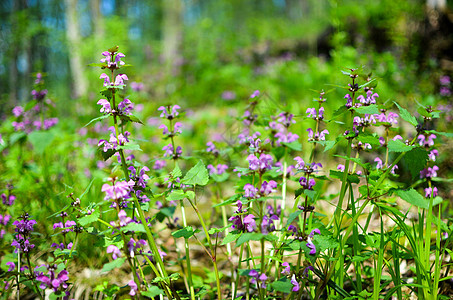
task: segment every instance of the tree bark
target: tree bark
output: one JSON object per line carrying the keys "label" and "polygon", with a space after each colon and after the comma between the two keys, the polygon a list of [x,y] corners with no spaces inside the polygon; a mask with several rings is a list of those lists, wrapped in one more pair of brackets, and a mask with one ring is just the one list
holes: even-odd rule
{"label": "tree bark", "polygon": [[77,0],[65,0],[66,31],[67,40],[68,44],[70,67],[72,78],[73,85],[72,90],[72,95],[75,99],[86,95],[87,87],[88,86],[86,78],[84,76],[84,68],[82,62],[82,57],[80,49],[81,42],[81,38],[79,28],[79,23],[77,15]]}
{"label": "tree bark", "polygon": [[163,34],[163,48],[162,55],[167,75],[174,75],[179,74],[182,61],[182,57],[180,52],[182,43],[183,20],[183,6],[181,0],[166,0],[162,2],[163,16],[163,22],[162,26]]}
{"label": "tree bark", "polygon": [[105,30],[105,29],[102,16],[100,9],[100,0],[90,0],[91,15],[92,19],[93,29],[94,36],[97,38],[101,38],[104,36]]}

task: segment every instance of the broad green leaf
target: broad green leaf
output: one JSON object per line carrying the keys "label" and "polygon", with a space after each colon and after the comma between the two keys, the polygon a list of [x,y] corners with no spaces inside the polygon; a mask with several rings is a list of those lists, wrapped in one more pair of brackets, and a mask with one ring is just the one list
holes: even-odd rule
{"label": "broad green leaf", "polygon": [[163,295],[164,293],[165,292],[158,287],[156,286],[152,286],[148,288],[148,291],[141,292],[141,296],[142,295],[146,297],[153,298],[159,295]]}
{"label": "broad green leaf", "polygon": [[428,152],[424,149],[417,147],[416,147],[411,150],[406,153],[406,154],[403,158],[403,162],[405,163],[409,170],[412,176],[412,180],[420,176],[420,171],[424,169],[425,166],[428,159]]}
{"label": "broad green leaf", "polygon": [[103,159],[105,161],[107,160],[116,153],[116,151],[111,149],[109,149],[105,152],[103,151],[103,147],[102,145],[98,147],[98,153]]}
{"label": "broad green leaf", "polygon": [[84,127],[86,127],[90,125],[91,123],[105,119],[109,117],[110,115],[108,114],[106,115],[104,115],[93,119],[88,122]]}
{"label": "broad green leaf", "polygon": [[120,149],[125,150],[135,150],[142,151],[142,150],[138,144],[132,143],[127,143],[126,145],[118,146],[117,149],[120,150]]}
{"label": "broad green leaf", "polygon": [[290,215],[288,217],[287,224],[286,222],[286,227],[288,227],[302,212],[302,210],[297,210],[297,211],[290,213]]}
{"label": "broad green leaf", "polygon": [[302,151],[302,146],[299,141],[296,140],[296,141],[289,143],[281,143],[285,146],[293,150],[298,151]]}
{"label": "broad green leaf", "polygon": [[412,189],[406,190],[396,190],[395,192],[400,198],[409,203],[413,205],[421,208],[428,209],[429,205],[429,200],[424,198],[423,196],[414,189],[410,188]]}
{"label": "broad green leaf", "polygon": [[35,132],[31,132],[28,136],[28,139],[31,143],[35,149],[36,153],[40,154],[44,153],[45,149],[51,144],[55,137],[55,135],[50,131],[33,131]]}
{"label": "broad green leaf", "polygon": [[394,101],[395,104],[398,108],[400,112],[400,117],[414,126],[417,126],[418,124],[417,119],[410,113],[405,109],[401,107],[398,103]]}
{"label": "broad green leaf", "polygon": [[389,140],[388,144],[388,148],[390,152],[407,152],[412,150],[415,146],[406,145],[406,144],[399,140]]}
{"label": "broad green leaf", "polygon": [[[332,178],[336,178],[342,180],[344,175],[344,172],[342,171],[330,170],[330,175]],[[347,179],[349,182],[357,184],[360,183],[360,178],[355,174],[348,174],[347,177]]]}
{"label": "broad green leaf", "polygon": [[327,249],[333,249],[337,247],[338,247],[339,243],[331,236],[326,235],[322,234],[321,235],[315,234],[313,238],[313,241],[317,247],[317,251],[319,251],[321,252]]}
{"label": "broad green leaf", "polygon": [[97,221],[100,215],[100,211],[97,209],[89,215],[85,215],[85,216],[78,219],[78,221],[79,225],[84,226],[88,225],[89,224]]}
{"label": "broad green leaf", "polygon": [[244,233],[237,239],[236,243],[236,247],[251,240],[256,241],[258,241],[264,238],[264,235],[260,233],[252,233],[246,232],[248,233]]}
{"label": "broad green leaf", "polygon": [[236,233],[230,232],[223,240],[221,244],[222,245],[223,245],[236,241],[241,235],[241,233]]}
{"label": "broad green leaf", "polygon": [[334,155],[334,156],[342,158],[346,160],[349,160],[365,168],[367,168],[367,166],[368,164],[362,162],[359,158],[355,158],[339,155]]}
{"label": "broad green leaf", "polygon": [[347,107],[343,105],[344,106],[342,106],[333,113],[332,118],[333,119],[334,119],[339,116],[343,114],[348,111],[348,108]]}
{"label": "broad green leaf", "polygon": [[364,134],[360,134],[357,138],[357,140],[363,143],[368,143],[372,145],[380,145],[379,138],[377,135]]}
{"label": "broad green leaf", "polygon": [[218,183],[226,181],[229,177],[230,173],[226,172],[222,173],[224,174],[219,175],[215,174],[211,174],[210,177],[216,182],[220,182]]}
{"label": "broad green leaf", "polygon": [[181,177],[182,175],[181,169],[180,169],[178,164],[176,163],[175,167],[172,172],[171,174],[173,178]]}
{"label": "broad green leaf", "polygon": [[446,132],[439,132],[434,130],[430,130],[425,132],[430,133],[432,133],[433,134],[445,136],[451,138],[453,138],[453,133],[449,132],[448,133]]}
{"label": "broad green leaf", "polygon": [[169,201],[183,200],[186,196],[183,190],[174,190],[165,198]]}
{"label": "broad green leaf", "polygon": [[188,226],[184,228],[176,231],[172,233],[172,237],[173,235],[175,238],[179,238],[182,237],[186,239],[187,239],[194,235],[195,233],[194,229],[190,226]]}
{"label": "broad green leaf", "polygon": [[287,277],[284,277],[275,282],[271,283],[271,287],[276,291],[278,292],[289,293],[292,291],[293,285]]}
{"label": "broad green leaf", "polygon": [[201,160],[195,165],[195,166],[190,169],[181,181],[182,184],[198,185],[203,186],[207,184],[209,180],[209,177],[208,172],[205,166]]}
{"label": "broad green leaf", "polygon": [[18,141],[26,137],[26,133],[24,132],[15,132],[10,135],[9,141],[9,145],[11,146],[15,144]]}
{"label": "broad green leaf", "polygon": [[355,108],[353,108],[357,113],[364,114],[379,114],[380,112],[377,105],[375,104],[374,104],[367,106],[363,106]]}
{"label": "broad green leaf", "polygon": [[137,117],[133,115],[121,115],[119,116],[123,123],[124,124],[126,124],[128,122],[132,122],[139,123],[143,125],[143,122]]}
{"label": "broad green leaf", "polygon": [[146,233],[145,229],[143,225],[144,224],[134,223],[136,222],[132,222],[123,227],[121,229],[122,232],[132,231],[135,232],[139,232]]}
{"label": "broad green leaf", "polygon": [[120,258],[116,258],[118,259],[114,260],[111,262],[104,264],[103,268],[102,268],[101,272],[108,272],[116,268],[120,268],[124,263],[126,259],[127,258],[122,257]]}

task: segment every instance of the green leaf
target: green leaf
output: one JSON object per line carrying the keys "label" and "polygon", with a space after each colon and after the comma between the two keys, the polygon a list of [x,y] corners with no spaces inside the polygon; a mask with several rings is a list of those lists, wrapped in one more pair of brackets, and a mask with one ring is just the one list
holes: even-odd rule
{"label": "green leaf", "polygon": [[182,175],[181,169],[180,169],[178,164],[177,163],[171,174],[173,178],[181,177]]}
{"label": "green leaf", "polygon": [[407,166],[412,176],[412,179],[414,179],[420,175],[420,171],[424,169],[425,166],[428,159],[428,152],[424,149],[417,147],[410,151],[409,150],[403,158],[403,161]]}
{"label": "green leaf", "polygon": [[221,245],[223,245],[236,241],[241,235],[241,233],[235,233],[231,232],[226,236],[225,237],[222,242]]}
{"label": "green leaf", "polygon": [[388,144],[388,148],[390,152],[407,152],[412,150],[415,146],[406,145],[406,144],[399,140],[389,140]]}
{"label": "green leaf", "polygon": [[317,250],[321,252],[322,252],[327,249],[333,249],[337,247],[338,247],[339,243],[331,236],[322,234],[320,235],[315,234],[314,238],[313,236],[313,241],[317,247]]}
{"label": "green leaf", "polygon": [[291,293],[293,286],[289,279],[286,277],[284,277],[280,279],[279,280],[272,283],[271,282],[271,286],[276,292]]}
{"label": "green leaf", "polygon": [[101,69],[103,69],[107,68],[107,64],[105,63],[92,63],[88,64],[88,66],[93,67],[101,67]]}
{"label": "green leaf", "polygon": [[121,115],[118,117],[122,120],[123,124],[126,124],[128,122],[132,122],[139,123],[143,125],[144,125],[142,121],[137,117],[133,115]]}
{"label": "green leaf", "polygon": [[107,114],[102,116],[101,116],[93,119],[88,122],[84,127],[86,127],[90,125],[91,123],[105,119],[109,117],[111,115]]}
{"label": "green leaf", "polygon": [[364,114],[379,114],[380,112],[377,105],[375,104],[374,104],[367,106],[363,106],[355,108],[353,108],[357,113]]}
{"label": "green leaf", "polygon": [[201,160],[196,164],[196,165],[189,170],[182,180],[181,183],[186,184],[203,186],[207,184],[209,180],[209,177],[208,172],[205,166]]}
{"label": "green leaf", "polygon": [[18,141],[26,137],[26,133],[24,132],[15,132],[10,135],[9,141],[9,145],[11,146],[15,144]]}
{"label": "green leaf", "polygon": [[226,200],[220,203],[213,205],[213,208],[217,207],[222,206],[228,205],[235,202],[236,201],[241,198],[241,196],[240,194],[236,194]]}
{"label": "green leaf", "polygon": [[37,154],[43,154],[46,148],[51,144],[55,137],[52,131],[44,131],[46,132],[40,131],[33,131],[35,132],[31,132],[28,136],[28,140],[31,142]]}
{"label": "green leaf", "polygon": [[370,135],[372,134],[367,134],[361,133],[357,138],[357,140],[363,143],[368,143],[371,145],[380,145],[379,138],[376,134]]}
{"label": "green leaf", "polygon": [[260,233],[244,233],[237,239],[236,243],[236,247],[251,240],[258,241],[264,238],[264,235]]}
{"label": "green leaf", "polygon": [[215,174],[216,173],[210,175],[210,177],[216,182],[220,182],[218,183],[226,181],[229,177],[230,173],[226,172],[222,173],[224,174],[219,175]]}
{"label": "green leaf", "polygon": [[148,288],[148,291],[141,292],[142,295],[146,297],[153,298],[159,295],[163,295],[164,293],[164,291],[158,287],[156,286],[152,286]]}
{"label": "green leaf", "polygon": [[453,133],[449,132],[450,133],[443,132],[439,132],[434,130],[430,130],[425,132],[430,133],[432,133],[433,134],[445,136],[451,138],[453,138]]}
{"label": "green leaf", "polygon": [[[330,170],[330,175],[332,178],[336,178],[342,180],[344,175],[344,172],[340,171],[332,170]],[[360,178],[355,174],[348,174],[347,177],[347,179],[349,182],[357,184],[360,183]]]}
{"label": "green leaf", "polygon": [[170,217],[171,219],[176,209],[176,207],[175,206],[171,206],[169,207],[164,207],[156,214],[156,218],[161,222],[166,218],[164,217]]}
{"label": "green leaf", "polygon": [[333,119],[334,119],[339,116],[343,114],[348,111],[348,108],[347,107],[343,105],[344,106],[342,106],[333,113],[332,118]]}
{"label": "green leaf", "polygon": [[88,225],[89,224],[97,221],[100,215],[100,211],[97,209],[89,215],[85,215],[85,216],[78,219],[78,221],[79,225],[84,226]]}
{"label": "green leaf", "polygon": [[398,108],[400,112],[400,117],[414,126],[417,126],[418,124],[417,119],[410,113],[405,109],[401,107],[398,103],[394,101],[395,104]]}
{"label": "green leaf", "polygon": [[102,145],[98,147],[98,155],[100,155],[103,159],[105,161],[107,160],[117,152],[115,151],[117,150],[109,149],[105,152],[103,151],[103,147]]}
{"label": "green leaf", "polygon": [[334,156],[342,158],[346,160],[349,160],[365,168],[367,168],[367,166],[368,164],[362,162],[359,158],[355,158],[339,155],[334,155]]}
{"label": "green leaf", "polygon": [[142,151],[142,150],[138,144],[132,143],[127,143],[126,145],[118,146],[117,149],[120,150],[120,149],[125,150],[135,150]]}
{"label": "green leaf", "polygon": [[104,264],[103,268],[102,268],[101,272],[108,272],[116,268],[120,268],[124,263],[126,259],[127,258],[122,257],[121,258],[117,258],[117,259],[112,261],[112,262]]}
{"label": "green leaf", "polygon": [[191,226],[188,226],[184,228],[176,231],[172,233],[172,237],[173,236],[176,238],[185,237],[183,238],[187,239],[194,235],[199,230],[195,231],[193,229]]}
{"label": "green leaf", "polygon": [[143,225],[144,224],[134,223],[136,222],[132,222],[123,227],[121,229],[122,232],[132,231],[135,232],[139,232],[146,233],[145,229]]}
{"label": "green leaf", "polygon": [[302,146],[300,142],[296,140],[297,141],[294,141],[290,143],[281,143],[285,146],[293,150],[298,151],[302,151]]}
{"label": "green leaf", "polygon": [[288,217],[287,224],[286,222],[286,227],[288,227],[302,212],[302,210],[297,210],[297,211],[290,213],[290,215]]}
{"label": "green leaf", "polygon": [[165,198],[169,201],[183,200],[186,196],[183,190],[174,190]]}
{"label": "green leaf", "polygon": [[409,203],[413,205],[421,208],[428,209],[429,205],[429,200],[424,198],[422,195],[412,188],[408,190],[396,190],[395,192],[400,198]]}

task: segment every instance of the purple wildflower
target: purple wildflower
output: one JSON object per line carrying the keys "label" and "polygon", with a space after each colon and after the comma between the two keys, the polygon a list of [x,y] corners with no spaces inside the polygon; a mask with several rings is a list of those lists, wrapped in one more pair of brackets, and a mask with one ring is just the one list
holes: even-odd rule
{"label": "purple wildflower", "polygon": [[290,274],[290,266],[288,262],[283,262],[282,265],[284,268],[281,273],[281,274],[288,275]]}
{"label": "purple wildflower", "polygon": [[252,232],[254,231],[256,227],[256,223],[254,219],[256,217],[252,214],[249,214],[244,218],[243,223],[245,227],[245,228],[248,232]]}
{"label": "purple wildflower", "polygon": [[131,189],[135,184],[136,183],[132,180],[127,181],[129,182],[123,181],[117,181],[112,183],[112,185],[111,185],[107,183],[103,185],[101,191],[106,193],[104,200],[113,199],[111,200],[116,200],[124,198],[130,198],[130,193]]}
{"label": "purple wildflower", "polygon": [[438,191],[437,187],[432,188],[430,187],[426,188],[425,189],[425,197],[427,198],[431,198],[431,197],[433,198],[437,196],[438,196]]}
{"label": "purple wildflower", "polygon": [[121,253],[118,247],[114,245],[109,245],[107,248],[106,252],[108,253],[112,253],[112,257],[114,261],[115,260],[119,257],[121,257]]}
{"label": "purple wildflower", "polygon": [[295,274],[293,274],[291,278],[291,283],[293,286],[292,291],[294,292],[298,292],[300,288],[300,286],[297,280],[296,279]]}
{"label": "purple wildflower", "polygon": [[6,264],[8,267],[8,272],[14,271],[16,267],[14,262],[7,262]]}
{"label": "purple wildflower", "polygon": [[136,295],[138,291],[138,287],[134,280],[130,280],[128,283],[128,285],[131,289],[129,293],[130,296],[134,296]]}

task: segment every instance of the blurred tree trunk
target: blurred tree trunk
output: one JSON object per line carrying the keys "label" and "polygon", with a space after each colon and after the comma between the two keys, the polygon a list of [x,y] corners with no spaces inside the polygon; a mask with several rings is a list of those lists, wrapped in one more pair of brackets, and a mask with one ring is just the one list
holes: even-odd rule
{"label": "blurred tree trunk", "polygon": [[[17,35],[13,35],[11,39],[10,53],[9,74],[9,100],[11,104],[15,105],[17,102],[18,78],[18,67],[17,69],[18,54],[20,47],[20,39]],[[20,9],[20,1],[13,1],[13,4],[11,14],[11,27],[12,31],[16,30],[19,26],[18,13]]]}
{"label": "blurred tree trunk", "polygon": [[92,21],[94,34],[97,39],[104,37],[105,29],[102,16],[100,9],[100,0],[90,0],[91,14]]}
{"label": "blurred tree trunk", "polygon": [[426,5],[427,3],[427,7],[431,9],[435,9],[443,11],[446,7],[446,0],[427,0]]}
{"label": "blurred tree trunk", "polygon": [[164,62],[166,74],[169,75],[175,75],[179,74],[182,61],[181,50],[183,30],[183,5],[181,0],[166,0],[162,2],[163,18],[162,24],[163,46],[162,57]]}
{"label": "blurred tree trunk", "polygon": [[80,46],[81,44],[81,38],[79,28],[79,24],[77,14],[77,0],[65,0],[66,31],[67,40],[68,44],[70,67],[72,77],[72,81],[73,85],[72,92],[74,98],[78,98],[86,94],[88,84],[84,75],[84,69],[82,63],[82,58]]}

